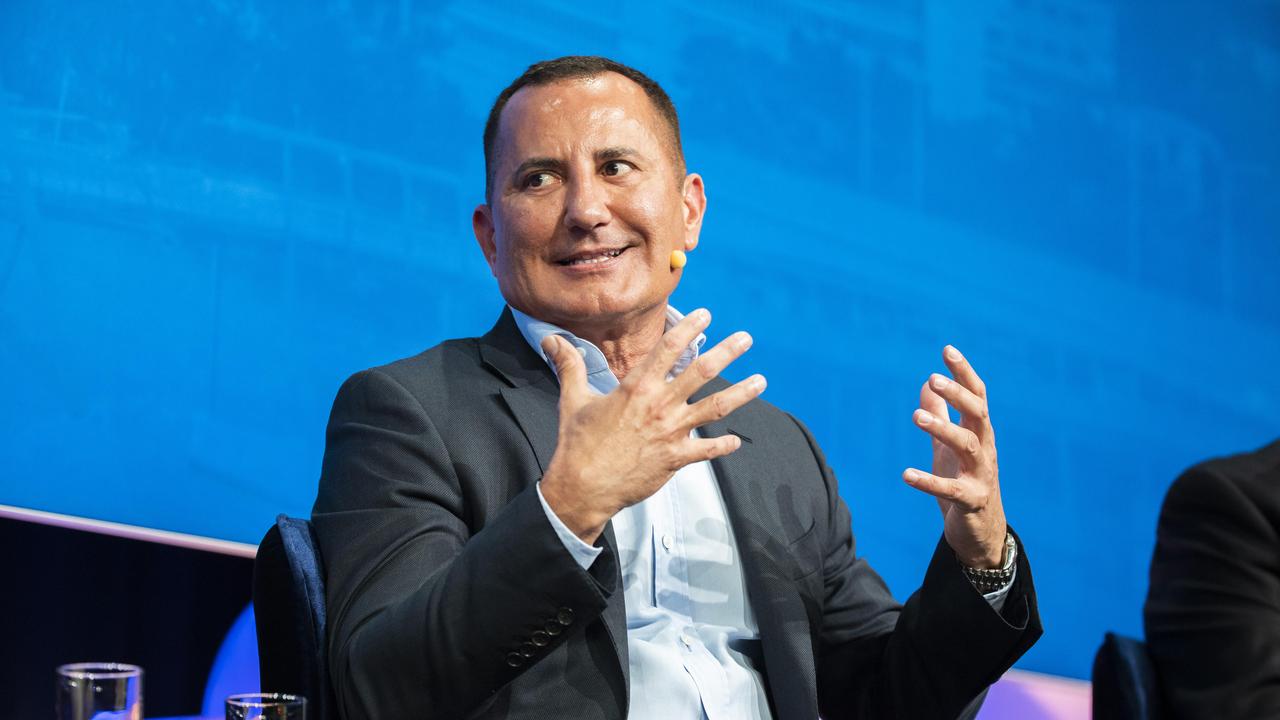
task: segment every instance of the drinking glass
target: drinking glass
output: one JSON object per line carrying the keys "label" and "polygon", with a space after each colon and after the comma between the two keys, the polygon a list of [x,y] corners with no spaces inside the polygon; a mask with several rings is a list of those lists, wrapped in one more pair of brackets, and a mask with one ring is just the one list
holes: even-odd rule
{"label": "drinking glass", "polygon": [[228,696],[225,705],[225,720],[306,720],[306,699],[302,696],[274,693],[247,693]]}
{"label": "drinking glass", "polygon": [[60,720],[142,720],[143,704],[142,682],[143,670],[139,666],[117,663],[76,663],[59,666],[57,672],[56,717]]}

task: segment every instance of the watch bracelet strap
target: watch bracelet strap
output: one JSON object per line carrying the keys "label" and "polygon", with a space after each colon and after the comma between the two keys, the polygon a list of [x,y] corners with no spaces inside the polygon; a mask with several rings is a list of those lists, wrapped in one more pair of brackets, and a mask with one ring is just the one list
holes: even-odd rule
{"label": "watch bracelet strap", "polygon": [[985,595],[1005,588],[1013,578],[1017,554],[1017,546],[1012,534],[1006,532],[1004,560],[1002,567],[994,569],[974,568],[961,564],[962,570],[973,586],[981,593]]}

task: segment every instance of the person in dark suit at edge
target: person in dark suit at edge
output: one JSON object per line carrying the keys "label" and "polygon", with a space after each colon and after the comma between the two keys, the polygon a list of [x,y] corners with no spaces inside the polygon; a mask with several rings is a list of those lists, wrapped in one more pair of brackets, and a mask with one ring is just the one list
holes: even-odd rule
{"label": "person in dark suit at edge", "polygon": [[1206,461],[1187,470],[1171,485],[1161,510],[1144,614],[1146,640],[1170,716],[1182,720],[1249,720],[1280,717],[1280,444],[1280,439],[1256,451]]}
{"label": "person in dark suit at edge", "polygon": [[702,177],[685,171],[676,112],[662,88],[640,72],[601,57],[566,57],[533,65],[497,97],[485,129],[486,201],[473,212],[474,233],[508,307],[483,337],[447,341],[414,357],[358,373],[344,383],[334,401],[313,522],[326,565],[331,679],[345,718],[779,718],[956,718],[1040,636],[1041,630],[1027,555],[1004,520],[984,384],[955,347],[942,352],[951,378],[936,373],[924,385],[913,421],[933,438],[933,471],[906,470],[904,482],[937,498],[945,528],[920,590],[901,606],[855,550],[849,513],[813,436],[800,421],[759,399],[766,382],[757,374],[731,386],[718,375],[752,344],[743,331],[703,350],[709,312],[681,314],[667,304],[697,244],[706,202]]}

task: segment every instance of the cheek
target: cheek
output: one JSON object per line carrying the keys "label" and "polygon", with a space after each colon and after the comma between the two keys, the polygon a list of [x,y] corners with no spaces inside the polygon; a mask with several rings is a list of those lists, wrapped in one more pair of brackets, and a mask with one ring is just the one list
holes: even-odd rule
{"label": "cheek", "polygon": [[636,220],[644,224],[645,229],[656,246],[654,252],[666,257],[670,250],[683,248],[685,231],[682,202],[680,196],[673,193],[668,186],[654,188],[651,192],[641,194],[634,198],[632,206]]}
{"label": "cheek", "polygon": [[539,213],[534,209],[521,207],[511,209],[504,213],[497,235],[496,242],[498,257],[498,263],[507,266],[516,265],[531,257],[539,254],[550,236],[550,228],[555,221],[549,223],[544,213]]}

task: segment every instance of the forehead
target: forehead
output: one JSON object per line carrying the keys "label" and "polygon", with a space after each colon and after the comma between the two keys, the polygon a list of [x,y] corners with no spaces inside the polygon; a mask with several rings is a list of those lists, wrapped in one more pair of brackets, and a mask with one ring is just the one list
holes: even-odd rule
{"label": "forehead", "polygon": [[524,87],[512,96],[501,113],[497,143],[501,163],[520,162],[519,156],[536,155],[558,155],[578,149],[590,150],[623,144],[642,150],[657,150],[665,134],[660,131],[662,121],[643,89],[631,80],[615,73],[604,73],[596,76],[560,81],[546,85]]}

